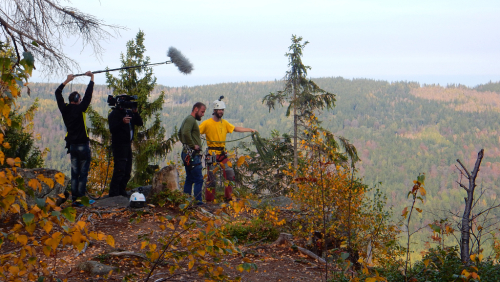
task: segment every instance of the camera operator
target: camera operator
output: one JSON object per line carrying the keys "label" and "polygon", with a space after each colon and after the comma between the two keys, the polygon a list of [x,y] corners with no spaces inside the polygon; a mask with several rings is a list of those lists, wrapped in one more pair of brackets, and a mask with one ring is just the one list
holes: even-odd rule
{"label": "camera operator", "polygon": [[[65,139],[71,161],[71,190],[73,206],[78,207],[83,207],[83,204],[76,202],[77,198],[85,196],[86,190],[86,186],[91,158],[88,133],[85,122],[85,113],[91,102],[94,83],[94,74],[89,71],[84,74],[91,78],[84,95],[83,99],[77,91],[73,91],[69,96],[69,104],[65,103],[62,94],[65,85],[73,80],[75,76],[72,74],[68,75],[66,80],[56,89],[55,94],[58,107],[62,115],[67,131]],[[90,200],[88,203],[93,204],[95,200]]]}
{"label": "camera operator", "polygon": [[[112,197],[121,195],[128,198],[128,194],[126,192],[126,186],[131,176],[132,164],[132,141],[135,131],[135,126],[143,126],[143,121],[138,112],[136,104],[132,109],[127,109],[119,101],[108,117],[109,128],[111,133],[112,149],[114,161],[114,169],[109,192],[109,197]],[[127,95],[121,95],[117,97],[118,101],[122,100],[126,101]]]}

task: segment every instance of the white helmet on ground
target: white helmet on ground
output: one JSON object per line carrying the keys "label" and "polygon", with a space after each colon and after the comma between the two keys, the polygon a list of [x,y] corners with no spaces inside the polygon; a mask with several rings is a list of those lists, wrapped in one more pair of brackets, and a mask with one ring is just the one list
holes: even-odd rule
{"label": "white helmet on ground", "polygon": [[216,100],[213,102],[214,106],[214,110],[225,109],[226,107],[224,102],[219,100]]}
{"label": "white helmet on ground", "polygon": [[141,208],[145,207],[146,199],[144,195],[140,192],[136,192],[131,195],[129,205],[130,203],[130,207],[135,208]]}

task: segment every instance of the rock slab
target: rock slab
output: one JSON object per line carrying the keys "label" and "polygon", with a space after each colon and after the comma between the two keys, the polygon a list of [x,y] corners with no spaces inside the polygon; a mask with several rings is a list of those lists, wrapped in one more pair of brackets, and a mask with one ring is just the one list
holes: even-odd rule
{"label": "rock slab", "polygon": [[124,208],[129,206],[129,198],[122,196],[116,196],[114,197],[108,197],[102,198],[96,201],[92,206],[95,207],[117,207]]}
{"label": "rock slab", "polygon": [[[65,192],[70,180],[66,175],[63,185],[59,184],[55,179],[55,175],[61,172],[53,169],[41,168],[32,169],[17,168],[17,174],[23,178],[26,189],[32,189],[36,198],[44,199],[44,200],[48,197],[55,199],[59,205],[63,203],[66,199],[61,199],[58,195],[62,193],[66,195],[66,197],[70,195],[66,192]],[[28,185],[28,184],[31,179],[37,179],[38,175],[42,175],[46,178],[50,178],[54,181],[54,185],[52,188],[44,182],[38,179],[41,184],[41,190],[35,190]],[[31,197],[28,192],[26,199],[28,206],[35,205],[35,198]]]}

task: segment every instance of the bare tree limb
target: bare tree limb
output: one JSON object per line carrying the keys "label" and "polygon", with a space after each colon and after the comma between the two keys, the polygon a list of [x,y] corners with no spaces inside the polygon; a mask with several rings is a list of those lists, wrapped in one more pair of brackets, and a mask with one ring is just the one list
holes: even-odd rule
{"label": "bare tree limb", "polygon": [[469,172],[458,158],[457,161],[461,166],[466,174],[467,174],[467,178],[470,179],[471,176]]}
{"label": "bare tree limb", "polygon": [[119,30],[124,28],[120,26],[106,24],[101,20],[91,15],[83,13],[74,8],[62,6],[60,2],[70,2],[66,0],[10,0],[0,2],[0,41],[6,42],[11,41],[15,48],[18,61],[22,58],[18,49],[22,46],[23,51],[32,53],[44,73],[59,73],[69,71],[73,66],[78,69],[78,64],[72,59],[65,55],[65,41],[76,38],[81,43],[82,49],[90,45],[95,56],[100,57],[103,51],[102,42],[120,34]]}
{"label": "bare tree limb", "polygon": [[487,208],[487,209],[482,211],[471,218],[471,220],[475,220],[476,218],[485,213],[488,212],[493,209],[500,207],[500,204],[498,204],[498,205],[490,207],[491,208]]}
{"label": "bare tree limb", "polygon": [[459,183],[459,186],[466,190],[468,193],[469,190],[466,186],[461,183],[457,181],[456,182],[458,185]]}

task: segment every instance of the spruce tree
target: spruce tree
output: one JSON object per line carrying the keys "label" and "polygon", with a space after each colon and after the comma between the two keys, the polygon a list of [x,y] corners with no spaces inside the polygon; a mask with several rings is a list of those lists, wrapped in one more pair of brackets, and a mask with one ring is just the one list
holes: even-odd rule
{"label": "spruce tree", "polygon": [[[150,66],[132,69],[120,70],[117,78],[110,73],[106,73],[106,80],[109,89],[112,89],[114,95],[137,95],[138,110],[145,125],[138,128],[132,143],[134,171],[133,182],[141,185],[152,179],[152,171],[148,168],[151,160],[155,158],[164,157],[171,150],[173,143],[176,141],[175,136],[165,140],[165,130],[160,121],[160,115],[165,95],[163,90],[157,98],[151,101],[153,91],[156,85],[156,79],[153,75],[153,70]],[[127,42],[126,47],[127,47],[126,54],[121,54],[121,62],[123,67],[148,64],[150,61],[148,56],[145,56],[146,49],[144,43],[144,31],[139,31],[135,39]],[[110,136],[107,130],[107,118],[100,117],[96,111],[91,111],[92,133],[98,136],[103,144],[109,145]]]}
{"label": "spruce tree", "polygon": [[289,48],[289,52],[284,55],[288,57],[289,63],[288,62],[289,69],[286,73],[284,79],[285,85],[284,89],[267,95],[263,98],[263,102],[269,107],[269,112],[278,102],[282,107],[285,103],[289,103],[286,113],[286,117],[293,113],[294,121],[293,140],[294,148],[294,168],[297,168],[297,151],[298,125],[305,125],[314,114],[315,110],[332,109],[335,105],[335,94],[330,93],[322,89],[311,80],[307,78],[307,71],[312,68],[303,64],[302,59],[302,51],[309,42],[302,43],[302,38],[292,34],[292,43]]}

